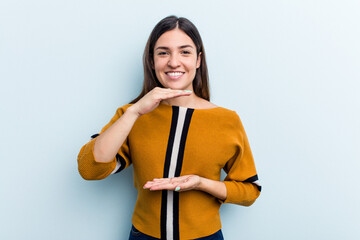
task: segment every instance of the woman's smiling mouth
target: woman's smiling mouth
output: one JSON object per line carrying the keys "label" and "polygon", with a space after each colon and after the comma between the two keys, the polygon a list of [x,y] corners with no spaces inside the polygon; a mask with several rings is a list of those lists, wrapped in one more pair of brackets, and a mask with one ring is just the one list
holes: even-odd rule
{"label": "woman's smiling mouth", "polygon": [[184,72],[166,72],[166,75],[169,76],[170,79],[177,79],[183,76],[184,74]]}

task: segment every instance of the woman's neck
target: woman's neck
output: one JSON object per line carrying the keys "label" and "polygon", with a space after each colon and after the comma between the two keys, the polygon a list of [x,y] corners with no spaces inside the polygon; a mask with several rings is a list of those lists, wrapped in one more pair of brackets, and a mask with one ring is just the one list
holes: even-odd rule
{"label": "woman's neck", "polygon": [[183,107],[196,108],[199,106],[201,99],[201,98],[192,93],[191,95],[187,96],[182,96],[174,98],[163,100],[162,102],[169,105],[181,106]]}

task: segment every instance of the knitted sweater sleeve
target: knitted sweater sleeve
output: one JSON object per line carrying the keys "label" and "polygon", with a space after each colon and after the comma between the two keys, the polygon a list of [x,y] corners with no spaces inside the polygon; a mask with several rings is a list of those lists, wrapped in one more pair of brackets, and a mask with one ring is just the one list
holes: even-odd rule
{"label": "knitted sweater sleeve", "polygon": [[249,206],[253,204],[260,194],[261,188],[259,183],[254,161],[247,136],[241,121],[238,115],[236,113],[234,124],[234,128],[235,154],[231,157],[226,164],[223,169],[228,174],[224,180],[227,190],[227,198],[223,201],[220,200],[221,203],[232,203],[241,205],[245,206]]}
{"label": "knitted sweater sleeve", "polygon": [[78,166],[78,170],[81,176],[86,180],[98,180],[103,179],[110,175],[110,174],[114,174],[119,172],[131,164],[130,153],[128,142],[128,136],[112,161],[105,163],[96,161],[93,151],[96,138],[98,136],[108,129],[117,119],[119,119],[126,109],[123,107],[118,108],[115,114],[110,121],[110,122],[103,127],[100,133],[95,134],[91,136],[91,140],[84,145],[81,149],[79,153],[77,158]]}

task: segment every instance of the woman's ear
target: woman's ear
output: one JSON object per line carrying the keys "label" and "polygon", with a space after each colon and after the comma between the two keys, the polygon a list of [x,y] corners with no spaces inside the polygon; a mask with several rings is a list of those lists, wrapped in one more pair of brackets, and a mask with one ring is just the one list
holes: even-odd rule
{"label": "woman's ear", "polygon": [[201,64],[201,56],[202,52],[199,52],[199,54],[197,58],[196,68],[199,68]]}

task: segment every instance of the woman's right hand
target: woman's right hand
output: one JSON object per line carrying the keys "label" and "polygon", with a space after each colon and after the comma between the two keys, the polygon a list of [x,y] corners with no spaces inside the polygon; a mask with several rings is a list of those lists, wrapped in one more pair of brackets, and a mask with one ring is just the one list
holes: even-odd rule
{"label": "woman's right hand", "polygon": [[155,87],[129,108],[140,116],[144,114],[148,113],[154,110],[159,105],[162,100],[173,98],[181,96],[187,96],[191,95],[192,92],[187,92],[183,90],[175,90],[168,88]]}

